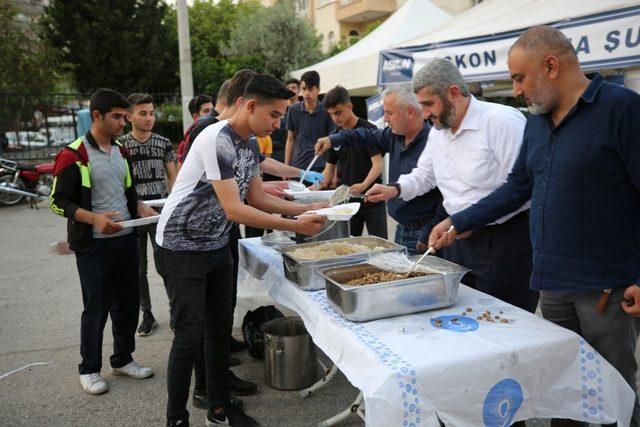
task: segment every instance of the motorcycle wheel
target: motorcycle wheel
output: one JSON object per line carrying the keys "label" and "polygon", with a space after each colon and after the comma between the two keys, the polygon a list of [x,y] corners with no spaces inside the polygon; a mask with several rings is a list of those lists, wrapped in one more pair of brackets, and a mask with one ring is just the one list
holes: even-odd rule
{"label": "motorcycle wheel", "polygon": [[[24,197],[23,195],[13,194],[0,191],[0,205],[4,205],[8,206],[15,205],[22,201]],[[12,185],[13,174],[5,174],[0,176],[0,184]],[[24,184],[21,179],[18,179],[15,186],[21,189],[25,188]]]}

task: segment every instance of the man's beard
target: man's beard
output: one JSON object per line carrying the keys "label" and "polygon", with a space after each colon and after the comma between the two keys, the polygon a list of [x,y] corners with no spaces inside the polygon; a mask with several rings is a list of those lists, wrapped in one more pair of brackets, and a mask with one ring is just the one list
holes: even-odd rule
{"label": "man's beard", "polygon": [[442,108],[441,114],[437,117],[439,123],[436,124],[433,120],[430,120],[433,126],[438,130],[449,129],[453,126],[455,122],[456,110],[454,105],[446,98],[442,98],[443,110]]}
{"label": "man's beard", "polygon": [[537,74],[534,94],[531,98],[527,98],[528,104],[528,109],[531,114],[545,114],[555,109],[557,104],[557,95],[544,80],[542,74]]}

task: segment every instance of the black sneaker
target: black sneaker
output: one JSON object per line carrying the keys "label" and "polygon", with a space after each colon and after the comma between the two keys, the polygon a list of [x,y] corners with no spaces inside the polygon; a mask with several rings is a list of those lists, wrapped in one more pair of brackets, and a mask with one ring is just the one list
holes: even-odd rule
{"label": "black sneaker", "polygon": [[235,395],[244,396],[255,394],[257,389],[257,384],[252,382],[243,380],[239,378],[230,370],[227,371],[227,376],[229,391]]}
{"label": "black sneaker", "polygon": [[223,425],[239,427],[248,427],[261,426],[258,422],[243,412],[244,411],[236,406],[231,405],[225,407],[223,410],[215,414],[211,414],[212,411],[208,414],[205,420],[205,425],[208,426]]}
{"label": "black sneaker", "polygon": [[229,367],[234,367],[238,366],[242,363],[240,359],[232,356],[229,359]]}
{"label": "black sneaker", "polygon": [[172,427],[176,426],[183,427],[189,427],[189,420],[187,419],[183,419],[181,420],[167,421],[166,424],[167,427]]}
{"label": "black sneaker", "polygon": [[248,345],[243,341],[238,340],[232,336],[231,338],[230,345],[230,352],[235,352],[242,351],[248,348]]}
{"label": "black sneaker", "polygon": [[[208,408],[208,403],[206,391],[202,392],[194,390],[193,397],[193,405],[195,408],[207,410]],[[230,405],[236,406],[242,410],[244,406],[243,401],[242,401],[236,397],[230,395]]]}
{"label": "black sneaker", "polygon": [[142,320],[137,330],[137,334],[140,336],[147,336],[152,334],[153,330],[157,325],[156,319],[154,317],[151,311],[144,311]]}

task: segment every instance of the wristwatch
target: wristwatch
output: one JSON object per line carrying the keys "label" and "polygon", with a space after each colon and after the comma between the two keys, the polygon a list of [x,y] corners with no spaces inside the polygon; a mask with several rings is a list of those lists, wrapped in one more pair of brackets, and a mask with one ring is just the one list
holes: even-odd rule
{"label": "wristwatch", "polygon": [[398,194],[395,197],[395,198],[400,197],[401,192],[401,188],[400,184],[396,182],[397,183],[390,183],[387,185],[396,188]]}

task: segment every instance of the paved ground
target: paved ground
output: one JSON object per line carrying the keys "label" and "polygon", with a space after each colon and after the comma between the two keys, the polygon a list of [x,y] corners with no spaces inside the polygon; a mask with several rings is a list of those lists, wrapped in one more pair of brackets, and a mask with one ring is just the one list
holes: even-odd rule
{"label": "paved ground", "polygon": [[[78,383],[77,366],[79,362],[79,319],[82,306],[79,282],[73,255],[62,256],[51,253],[49,244],[66,238],[65,220],[51,214],[43,203],[39,211],[31,210],[25,205],[0,209],[0,272],[0,376],[32,363],[51,362],[23,370],[0,379],[0,425],[47,425],[108,426],[164,425],[166,400],[166,364],[172,336],[168,325],[168,303],[161,280],[150,264],[150,284],[153,307],[160,326],[152,336],[137,339],[136,359],[154,369],[156,375],[151,379],[139,381],[109,375],[108,358],[112,344],[109,323],[105,330],[103,357],[107,363],[102,372],[110,386],[110,391],[101,397],[83,394]],[[233,370],[241,377],[259,383],[259,394],[244,398],[246,410],[266,426],[306,426],[313,425],[347,407],[358,393],[341,374],[316,395],[303,400],[294,392],[282,392],[271,389],[264,384],[263,363],[253,359],[245,352],[240,354],[243,364]],[[205,411],[190,408],[193,425],[204,425]],[[364,424],[354,416],[341,426],[355,426]],[[240,312],[246,312],[247,301],[240,300]]]}
{"label": "paved ground", "polygon": [[[151,379],[139,381],[109,375],[107,365],[102,371],[110,386],[110,391],[101,397],[83,394],[78,383],[77,366],[79,362],[79,319],[82,306],[79,283],[73,255],[62,256],[51,253],[50,244],[66,238],[64,220],[51,214],[44,203],[39,211],[29,209],[26,205],[0,209],[0,234],[3,240],[0,246],[0,390],[0,425],[38,425],[111,426],[164,425],[166,398],[166,364],[172,336],[168,325],[168,305],[164,289],[151,261],[149,275],[152,301],[160,326],[151,337],[137,338],[137,350],[134,355],[137,360],[153,368],[156,375]],[[242,365],[233,369],[239,376],[259,383],[259,393],[255,396],[244,398],[246,410],[266,426],[309,426],[337,413],[349,405],[357,395],[357,391],[341,374],[315,395],[303,400],[294,392],[280,392],[267,387],[264,382],[263,364],[241,352]],[[267,295],[259,292],[259,283],[245,277],[240,287],[237,320],[249,309],[270,301]],[[108,362],[112,340],[107,323],[102,357]],[[205,412],[190,407],[192,425],[203,425]],[[354,415],[339,426],[360,426],[364,423]],[[43,362],[48,364],[33,366],[1,378],[8,373],[30,364]],[[529,427],[548,426],[547,421],[527,421]]]}

